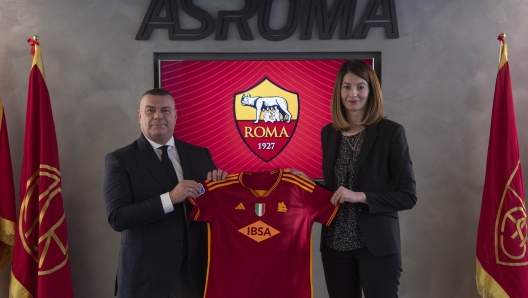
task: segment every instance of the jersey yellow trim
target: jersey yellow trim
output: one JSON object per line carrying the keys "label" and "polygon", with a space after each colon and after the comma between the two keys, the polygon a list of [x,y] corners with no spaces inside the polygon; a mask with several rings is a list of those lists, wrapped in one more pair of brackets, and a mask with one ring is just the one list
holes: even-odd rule
{"label": "jersey yellow trim", "polygon": [[[277,173],[278,172],[282,170],[280,169],[276,169],[271,171],[270,170],[270,174],[272,174],[272,175]],[[284,170],[284,172],[288,171],[289,172],[288,170]]]}
{"label": "jersey yellow trim", "polygon": [[[231,184],[238,182],[238,174],[233,174],[235,175],[229,175],[224,179],[216,181],[207,180],[205,183],[207,186],[209,190],[211,190],[215,188]],[[228,183],[230,184],[225,184]]]}
{"label": "jersey yellow trim", "polygon": [[298,186],[302,188],[308,192],[312,193],[314,188],[315,187],[308,187],[305,185],[298,182],[298,181],[285,178],[283,178],[283,181],[288,182],[289,182]]}
{"label": "jersey yellow trim", "polygon": [[270,174],[274,174],[278,173],[278,176],[275,182],[267,191],[265,190],[257,190],[257,191],[247,186],[243,183],[243,176],[246,175],[251,175],[251,173],[240,173],[238,179],[239,183],[244,187],[250,191],[252,192],[255,197],[267,197],[278,185],[282,179],[283,175],[283,173],[282,169],[278,169],[270,172]]}
{"label": "jersey yellow trim", "polygon": [[311,180],[307,179],[302,176],[291,174],[285,174],[284,177],[287,177],[292,179],[307,186],[312,188],[315,187],[315,182],[314,182]]}
{"label": "jersey yellow trim", "polygon": [[234,174],[236,175],[229,175],[225,177],[227,178],[220,180],[215,181],[209,180],[207,180],[205,181],[206,185],[210,186],[214,186],[214,185],[223,183],[227,181],[239,180],[238,179],[238,174]]}
{"label": "jersey yellow trim", "polygon": [[255,190],[253,191],[259,195],[257,196],[264,196],[266,194],[267,190]]}
{"label": "jersey yellow trim", "polygon": [[310,260],[309,259],[310,269],[310,282],[311,294],[311,298],[314,298],[314,294],[313,279],[313,267],[312,248],[313,241],[312,240],[312,235],[310,232],[310,252],[309,256]]}
{"label": "jersey yellow trim", "polygon": [[[282,179],[283,175],[283,171],[279,169],[278,172],[278,176],[274,184],[263,196],[263,197],[267,197],[278,185]],[[272,174],[276,173],[278,171],[273,171]]]}
{"label": "jersey yellow trim", "polygon": [[304,185],[309,188],[314,188],[316,184],[312,181],[305,178],[304,177],[292,174],[285,174],[284,177],[286,177],[296,181],[299,183]]}
{"label": "jersey yellow trim", "polygon": [[288,173],[285,173],[285,176],[291,176],[299,180],[300,181],[304,182],[310,185],[314,185],[317,184],[313,181],[309,179],[302,176]]}
{"label": "jersey yellow trim", "polygon": [[208,189],[210,191],[214,190],[214,189],[230,185],[234,184],[238,184],[240,182],[238,181],[224,181],[223,183],[214,185],[215,186],[209,186]]}
{"label": "jersey yellow trim", "polygon": [[198,210],[193,218],[194,221],[197,221],[200,213],[200,209],[193,198],[189,197],[188,199],[191,204],[197,208],[197,210]]}
{"label": "jersey yellow trim", "polygon": [[337,205],[334,209],[334,211],[329,219],[326,224],[326,226],[329,226],[332,222],[336,215],[340,205]]}
{"label": "jersey yellow trim", "polygon": [[205,286],[204,292],[204,296],[202,297],[207,297],[207,293],[209,277],[210,268],[211,260],[211,230],[210,225],[211,224],[207,223],[208,237],[208,261]]}

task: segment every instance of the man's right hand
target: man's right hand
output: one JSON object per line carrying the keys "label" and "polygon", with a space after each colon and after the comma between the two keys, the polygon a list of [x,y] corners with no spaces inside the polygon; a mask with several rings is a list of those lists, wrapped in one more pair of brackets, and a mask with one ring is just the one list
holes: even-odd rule
{"label": "man's right hand", "polygon": [[183,180],[178,183],[173,190],[169,191],[169,195],[172,203],[175,204],[179,203],[183,201],[189,197],[196,198],[202,186],[198,183],[192,180]]}
{"label": "man's right hand", "polygon": [[207,173],[207,180],[214,181],[222,180],[225,179],[228,174],[228,173],[220,169],[218,169]]}

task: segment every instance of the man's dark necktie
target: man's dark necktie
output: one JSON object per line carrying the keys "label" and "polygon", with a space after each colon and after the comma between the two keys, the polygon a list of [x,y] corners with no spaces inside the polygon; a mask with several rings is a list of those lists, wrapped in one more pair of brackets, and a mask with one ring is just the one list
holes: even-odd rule
{"label": "man's dark necktie", "polygon": [[[165,145],[158,148],[162,150],[161,160],[162,164],[169,176],[173,187],[178,184],[178,179],[173,165],[168,155],[167,151],[169,146]],[[185,257],[187,254],[187,238],[186,223],[184,217],[186,216],[184,208],[185,208],[183,203],[178,204],[174,205],[175,211],[178,217],[178,218],[182,218],[183,227],[182,250],[182,255]]]}
{"label": "man's dark necktie", "polygon": [[157,149],[161,149],[162,152],[161,159],[162,164],[169,176],[172,184],[174,186],[178,183],[178,179],[173,165],[168,155],[167,151],[169,146],[165,145],[160,147]]}

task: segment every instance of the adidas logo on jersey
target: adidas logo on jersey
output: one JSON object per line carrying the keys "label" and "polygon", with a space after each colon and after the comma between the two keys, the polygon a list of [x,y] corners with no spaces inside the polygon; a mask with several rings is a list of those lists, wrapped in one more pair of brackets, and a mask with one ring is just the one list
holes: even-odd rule
{"label": "adidas logo on jersey", "polygon": [[236,207],[235,209],[238,210],[245,210],[245,208],[243,204],[241,203],[239,203]]}

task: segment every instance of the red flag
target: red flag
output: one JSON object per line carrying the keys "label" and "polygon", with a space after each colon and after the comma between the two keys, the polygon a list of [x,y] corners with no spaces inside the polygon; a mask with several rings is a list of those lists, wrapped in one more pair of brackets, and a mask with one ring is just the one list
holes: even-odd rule
{"label": "red flag", "polygon": [[0,101],[0,270],[7,266],[11,262],[12,256],[15,233],[16,212],[14,186],[8,136],[4,110],[1,98]]}
{"label": "red flag", "polygon": [[20,185],[20,210],[17,224],[10,287],[10,297],[60,298],[73,297],[69,260],[66,222],[61,190],[61,178],[55,130],[49,94],[46,84],[39,42],[28,39],[35,51],[29,82],[23,160]]}
{"label": "red flag", "polygon": [[476,279],[478,292],[483,297],[528,297],[528,267],[526,213],[522,174],[515,120],[509,65],[507,58],[507,46],[501,34],[501,52],[494,97],[485,179],[478,230],[476,253]]}

